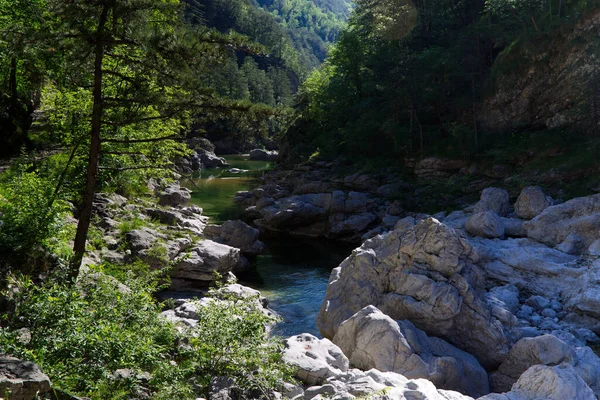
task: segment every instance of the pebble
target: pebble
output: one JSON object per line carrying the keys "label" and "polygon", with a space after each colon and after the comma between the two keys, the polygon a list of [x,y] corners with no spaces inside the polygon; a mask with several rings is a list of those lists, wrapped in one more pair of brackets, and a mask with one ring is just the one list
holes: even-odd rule
{"label": "pebble", "polygon": [[545,319],[540,323],[539,328],[543,330],[555,330],[560,329],[560,325],[559,325],[550,319]]}
{"label": "pebble", "polygon": [[536,315],[532,316],[530,320],[531,320],[532,324],[538,326],[542,323],[543,319],[543,317],[539,315]]}
{"label": "pebble", "polygon": [[553,319],[554,318],[556,318],[556,311],[550,308],[547,308],[542,311],[542,316]]}
{"label": "pebble", "polygon": [[536,337],[541,335],[540,331],[535,327],[527,326],[529,327],[521,327],[520,329],[522,333],[523,337]]}
{"label": "pebble", "polygon": [[526,304],[535,308],[539,310],[542,310],[550,306],[550,300],[544,297],[537,295],[535,295],[530,297],[526,300]]}
{"label": "pebble", "polygon": [[552,309],[556,311],[557,312],[561,311],[563,308],[561,304],[558,300],[554,299],[551,301],[551,305]]}
{"label": "pebble", "polygon": [[526,318],[530,317],[533,313],[533,308],[527,305],[523,305],[519,311],[517,312],[516,316],[520,318]]}

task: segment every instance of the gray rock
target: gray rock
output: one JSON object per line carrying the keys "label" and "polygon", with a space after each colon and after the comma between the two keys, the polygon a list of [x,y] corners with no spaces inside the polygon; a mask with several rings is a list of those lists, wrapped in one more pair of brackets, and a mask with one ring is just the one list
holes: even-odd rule
{"label": "gray rock", "polygon": [[535,295],[530,297],[526,300],[526,304],[540,311],[550,306],[551,302],[550,300],[544,297],[537,295]]}
{"label": "gray rock", "polygon": [[240,394],[241,394],[241,390],[236,386],[234,380],[228,377],[217,377],[212,378],[210,383],[209,390],[209,400],[232,400],[237,399]]}
{"label": "gray rock", "polygon": [[357,214],[338,214],[332,215],[329,219],[329,234],[333,237],[352,234],[357,232],[361,232],[367,229],[377,218],[375,214],[367,212],[363,213]]}
{"label": "gray rock", "polygon": [[495,212],[488,211],[473,214],[466,222],[466,230],[472,235],[487,238],[500,238],[504,236],[504,225],[502,220]]}
{"label": "gray rock", "polygon": [[526,318],[531,317],[534,311],[535,310],[531,307],[527,305],[522,305],[520,309],[516,314],[517,317],[522,318]]}
{"label": "gray rock", "polygon": [[507,310],[503,318],[510,317],[509,325],[504,324],[492,312],[484,297],[483,273],[474,263],[476,255],[471,245],[454,230],[431,218],[422,221],[414,227],[406,231],[397,230],[368,240],[332,272],[324,301],[317,319],[317,325],[324,337],[334,337],[341,323],[366,306],[373,305],[395,320],[409,320],[429,335],[443,338],[459,348],[474,355],[483,366],[492,368],[500,363],[508,353],[512,344],[521,335],[516,326],[516,319]]}
{"label": "gray rock", "polygon": [[175,260],[175,264],[171,273],[171,278],[186,279],[209,282],[215,280],[215,272],[223,276],[238,266],[240,262],[240,250],[235,248],[208,240],[204,240],[197,243],[188,253],[181,255]]}
{"label": "gray rock", "polygon": [[520,303],[519,302],[519,292],[518,288],[514,285],[506,285],[493,288],[489,291],[488,297],[492,297],[503,303],[504,307],[514,314],[519,310]]}
{"label": "gray rock", "polygon": [[575,356],[574,350],[564,342],[552,335],[545,335],[531,338],[524,338],[520,340],[514,345],[505,361],[501,364],[496,372],[490,376],[492,391],[497,392],[509,392],[512,386],[527,369],[534,365],[546,365],[551,366],[558,365],[564,362],[573,363]]}
{"label": "gray rock", "polygon": [[285,339],[284,360],[288,363],[297,368],[295,376],[307,385],[314,385],[323,383],[325,379],[338,375],[348,370],[349,366],[349,362],[347,358],[337,346],[327,339],[319,339],[312,335],[306,333]]}
{"label": "gray rock", "polygon": [[480,201],[476,204],[474,213],[478,213],[490,211],[504,218],[510,211],[510,206],[509,195],[507,191],[503,189],[490,187],[483,190],[480,197]]}
{"label": "gray rock", "polygon": [[415,223],[415,218],[411,216],[408,216],[398,221],[394,227],[394,230],[397,230],[401,232],[407,231],[409,229],[413,228],[416,222]]}
{"label": "gray rock", "polygon": [[520,218],[527,219],[532,219],[538,215],[547,208],[553,204],[552,197],[546,196],[541,188],[537,186],[531,186],[523,189],[515,204],[515,212]]}
{"label": "gray rock", "polygon": [[205,235],[216,242],[228,245],[229,246],[238,248],[244,253],[253,255],[261,253],[264,249],[264,244],[258,239],[260,233],[258,229],[252,227],[240,220],[236,220],[234,221],[227,221],[217,228],[213,226],[210,230],[205,229]]}
{"label": "gray rock", "polygon": [[389,229],[393,229],[398,222],[402,219],[398,216],[393,216],[389,214],[386,214],[382,219],[382,221],[385,227]]}
{"label": "gray rock", "polygon": [[513,399],[535,400],[539,399],[552,400],[564,400],[568,399],[587,400],[596,400],[596,396],[589,386],[579,377],[571,365],[562,365],[555,366],[535,365],[524,372],[512,388],[509,398]]}
{"label": "gray rock", "polygon": [[171,206],[176,207],[185,205],[191,198],[190,192],[188,189],[179,187],[179,184],[172,184],[163,190],[159,195],[159,204],[163,206]]}
{"label": "gray rock", "polygon": [[[334,388],[335,394],[325,397],[314,397],[310,400],[323,399],[348,400],[356,398],[374,400],[473,400],[472,398],[453,391],[437,390],[432,383],[424,379],[410,380],[399,374],[391,372],[381,372],[374,369],[364,372],[357,369],[352,369],[326,380],[326,386]],[[309,396],[303,397],[308,400]]]}
{"label": "gray rock", "polygon": [[252,149],[249,154],[250,160],[261,161],[276,161],[278,157],[278,152],[276,151],[269,151],[262,149]]}
{"label": "gray rock", "polygon": [[583,278],[584,272],[588,269],[583,269],[577,262],[577,257],[569,255],[529,239],[519,239],[495,240],[479,238],[468,239],[476,250],[478,257],[477,264],[485,271],[487,281],[492,280],[497,283],[512,284],[518,287],[523,292],[558,298],[563,292],[577,288],[581,288],[584,283]]}
{"label": "gray rock", "polygon": [[574,367],[575,371],[588,385],[595,393],[600,398],[600,357],[589,347],[580,347],[575,349],[575,360]]}
{"label": "gray rock", "polygon": [[32,400],[51,391],[51,384],[48,376],[43,373],[38,365],[32,362],[20,360],[16,358],[5,356],[0,356],[0,396],[9,393],[10,400]]}
{"label": "gray rock", "polygon": [[143,227],[140,229],[132,230],[126,234],[126,240],[129,244],[130,249],[136,254],[143,250],[149,249],[153,246],[156,241],[160,239],[164,240],[166,237],[158,232],[154,230],[147,227]]}
{"label": "gray rock", "polygon": [[551,246],[556,246],[563,242],[568,236],[572,234],[577,236],[580,241],[582,251],[586,251],[598,238],[598,228],[600,225],[600,194],[573,199],[561,204],[548,207],[532,220],[525,223],[525,227],[528,237]]}
{"label": "gray rock", "polygon": [[542,316],[550,318],[555,318],[556,316],[556,311],[550,308],[547,308],[542,311]]}
{"label": "gray rock", "polygon": [[196,170],[203,168],[224,168],[230,166],[224,158],[218,156],[211,151],[201,149],[196,152],[195,157],[192,158],[193,169]]}
{"label": "gray rock", "polygon": [[408,321],[395,321],[373,306],[367,306],[341,324],[333,340],[349,359],[352,365],[364,370],[374,368],[383,372],[389,371],[398,373],[410,379],[423,378],[432,381],[437,388],[453,390],[475,397],[489,393],[489,388],[487,374],[474,357],[458,349],[441,339],[428,336]]}
{"label": "gray rock", "polygon": [[514,218],[501,218],[504,228],[505,235],[508,237],[526,237],[527,235],[524,225],[525,220]]}

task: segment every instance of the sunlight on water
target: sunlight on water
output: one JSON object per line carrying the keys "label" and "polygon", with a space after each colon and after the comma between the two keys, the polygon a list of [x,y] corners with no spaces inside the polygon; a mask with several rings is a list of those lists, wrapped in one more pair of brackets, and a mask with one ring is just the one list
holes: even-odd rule
{"label": "sunlight on water", "polygon": [[[250,190],[260,185],[259,179],[262,174],[271,168],[271,163],[259,161],[249,161],[246,156],[234,155],[224,157],[231,166],[223,169],[209,169],[196,173],[192,181],[182,181],[182,184],[192,190],[192,202],[204,209],[203,215],[210,217],[209,223],[221,223],[227,220],[240,218],[244,210],[233,203],[233,198],[238,191]],[[247,171],[240,173],[233,173],[229,171],[233,168]]]}

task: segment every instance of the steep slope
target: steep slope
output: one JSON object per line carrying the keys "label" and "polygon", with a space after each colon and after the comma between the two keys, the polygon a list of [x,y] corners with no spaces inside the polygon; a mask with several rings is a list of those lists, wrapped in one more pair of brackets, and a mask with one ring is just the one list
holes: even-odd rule
{"label": "steep slope", "polygon": [[600,27],[600,10],[596,9],[580,21],[572,29],[566,28],[540,40],[518,43],[509,48],[498,57],[494,66],[493,91],[484,101],[480,118],[485,128],[491,131],[509,131],[521,128],[550,129],[582,124],[589,129],[600,123],[600,111],[597,104],[600,99],[600,89],[598,82],[600,75],[600,64],[596,56],[600,50],[597,39],[598,31]]}

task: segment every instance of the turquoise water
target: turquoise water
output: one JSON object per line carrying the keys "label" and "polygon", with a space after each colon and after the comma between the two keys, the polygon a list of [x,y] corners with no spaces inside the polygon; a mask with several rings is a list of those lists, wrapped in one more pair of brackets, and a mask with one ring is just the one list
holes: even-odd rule
{"label": "turquoise water", "polygon": [[[203,215],[209,216],[209,222],[218,224],[231,219],[239,219],[242,215],[243,209],[233,203],[233,198],[238,191],[251,190],[259,185],[259,178],[263,173],[271,168],[271,162],[251,161],[244,156],[238,155],[224,156],[231,167],[203,170],[195,175],[193,181],[183,181],[182,184],[192,190],[192,202],[203,208]],[[228,172],[234,167],[248,172],[238,173]]]}
{"label": "turquoise water", "polygon": [[239,276],[240,282],[261,291],[262,295],[268,299],[270,308],[279,313],[284,321],[277,326],[272,333],[287,337],[306,332],[320,337],[315,321],[316,317],[324,298],[331,270],[336,267],[351,253],[352,249],[347,246],[320,239],[306,239],[284,235],[269,235],[261,238],[268,248],[265,254],[256,258],[256,269],[244,275]]}
{"label": "turquoise water", "polygon": [[[320,336],[316,327],[315,319],[325,295],[330,273],[351,251],[350,247],[319,239],[306,239],[284,235],[271,234],[262,235],[261,239],[266,245],[266,252],[254,260],[255,267],[243,275],[238,276],[241,283],[261,291],[262,295],[270,300],[270,307],[283,318],[283,322],[276,326],[273,333],[284,336],[290,336],[305,332]],[[230,219],[239,219],[244,210],[234,204],[232,200],[237,191],[250,190],[260,185],[260,176],[272,167],[270,163],[247,160],[244,156],[225,156],[226,160],[231,164],[230,168],[206,170],[201,173],[191,182],[181,182],[192,190],[192,202],[204,209],[203,215],[210,217],[209,223],[221,223]],[[232,168],[249,170],[245,173],[235,174],[228,171]]]}

